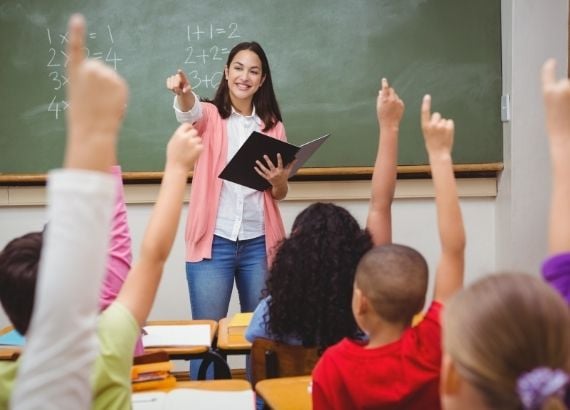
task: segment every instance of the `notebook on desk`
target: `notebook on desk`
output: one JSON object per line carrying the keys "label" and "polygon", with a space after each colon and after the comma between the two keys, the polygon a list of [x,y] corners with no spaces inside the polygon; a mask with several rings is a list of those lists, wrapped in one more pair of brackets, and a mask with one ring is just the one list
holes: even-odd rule
{"label": "notebook on desk", "polygon": [[16,330],[12,330],[0,336],[0,346],[17,346],[19,347],[24,346],[25,340],[24,336],[23,336],[18,332]]}
{"label": "notebook on desk", "polygon": [[204,390],[185,388],[182,388],[164,392],[133,393],[132,398],[133,410],[175,410],[179,409],[208,410],[230,409],[237,410],[253,410],[255,407],[255,396],[253,390],[227,391]]}
{"label": "notebook on desk", "polygon": [[227,327],[228,339],[229,342],[240,342],[244,340],[244,335],[246,330],[250,323],[253,316],[253,312],[243,312],[241,313],[236,313],[230,320]]}
{"label": "notebook on desk", "polygon": [[210,346],[211,342],[210,333],[210,325],[204,324],[198,324],[196,325],[151,325],[142,327],[144,331],[142,339],[144,348],[153,347],[184,346]]}

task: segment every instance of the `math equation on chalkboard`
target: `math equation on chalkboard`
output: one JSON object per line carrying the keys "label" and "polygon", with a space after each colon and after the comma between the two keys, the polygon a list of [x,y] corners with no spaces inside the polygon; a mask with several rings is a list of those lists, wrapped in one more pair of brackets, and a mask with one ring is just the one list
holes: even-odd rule
{"label": "math equation on chalkboard", "polygon": [[188,24],[186,28],[186,37],[187,43],[184,63],[190,84],[195,91],[201,88],[207,88],[216,89],[221,81],[223,74],[223,67],[231,48],[240,37],[238,29],[238,24],[233,21],[226,25],[215,25],[211,23],[205,24]]}
{"label": "math equation on chalkboard", "polygon": [[[176,51],[179,55],[177,59],[187,75],[193,90],[207,94],[218,88],[223,76],[224,65],[231,49],[241,38],[237,22],[216,23],[204,22],[185,22],[175,30],[183,46]],[[137,68],[141,65],[140,55],[144,55],[151,51],[146,41],[133,41],[123,26],[115,28],[111,25],[105,25],[86,31],[85,48],[85,56],[103,62],[119,72],[128,79],[145,70]],[[69,107],[64,90],[69,81],[66,71],[68,62],[67,47],[69,40],[69,32],[46,27],[45,32],[46,53],[45,58],[46,77],[51,93],[46,100],[47,112],[56,120],[63,118],[65,112]],[[165,65],[175,64],[177,61],[170,61],[168,57],[163,57]],[[159,53],[169,53],[159,49]],[[159,83],[162,79],[155,79]]]}
{"label": "math equation on chalkboard", "polygon": [[[47,112],[52,113],[55,119],[59,119],[69,106],[68,102],[62,98],[63,90],[69,80],[67,76],[66,70],[69,60],[66,50],[69,40],[69,32],[57,32],[46,27],[46,32],[48,47],[46,62],[47,76],[54,93],[48,105]],[[111,26],[107,25],[104,29],[97,31],[90,31],[86,33],[86,40],[97,40],[98,47],[96,49],[84,48],[86,57],[103,61],[116,70],[123,60],[117,52]]]}

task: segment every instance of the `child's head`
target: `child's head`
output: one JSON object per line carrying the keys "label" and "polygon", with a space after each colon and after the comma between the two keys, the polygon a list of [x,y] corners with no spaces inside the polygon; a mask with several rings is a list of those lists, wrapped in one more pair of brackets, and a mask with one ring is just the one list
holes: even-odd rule
{"label": "child's head", "polygon": [[22,334],[26,334],[31,319],[34,303],[38,270],[43,240],[43,232],[32,232],[10,241],[0,253],[0,301],[6,313],[15,329]]}
{"label": "child's head", "polygon": [[266,292],[271,298],[269,305],[270,322],[268,330],[277,337],[295,336],[302,339],[304,345],[325,348],[339,341],[345,336],[355,336],[358,330],[350,309],[352,286],[356,266],[360,258],[372,245],[370,235],[362,229],[352,215],[344,208],[328,203],[315,203],[304,210],[298,215],[293,225],[291,235],[280,244],[271,267]]}
{"label": "child's head", "polygon": [[[233,74],[239,74],[239,72],[234,70],[233,63],[246,63],[240,59],[252,60],[251,56],[256,62],[255,66],[260,68],[254,72],[258,72],[259,78],[254,75],[252,81],[257,84],[250,84],[255,91],[253,95],[252,103],[256,110],[256,114],[261,118],[265,125],[264,131],[273,128],[277,121],[281,121],[282,119],[279,107],[276,98],[273,87],[271,72],[267,57],[262,47],[256,42],[242,42],[233,47],[228,56],[225,67],[224,74],[216,92],[213,102],[217,107],[222,118],[227,118],[231,114],[232,100],[232,88],[234,85],[229,83],[234,79]],[[237,94],[242,94],[247,95],[247,90],[239,90]]]}
{"label": "child's head", "polygon": [[384,321],[393,324],[406,326],[410,324],[414,315],[420,312],[424,305],[428,281],[428,266],[423,256],[415,250],[406,246],[395,244],[388,244],[372,248],[363,256],[357,267],[354,284],[354,301],[353,306],[354,314],[358,321],[359,315],[357,311],[356,301],[364,297],[374,313]]}
{"label": "child's head", "polygon": [[[482,408],[497,409],[563,409],[560,402],[552,398],[548,399],[549,393],[560,388],[561,384],[553,374],[546,370],[546,379],[541,367],[568,373],[570,369],[570,312],[564,300],[551,288],[539,278],[523,274],[501,274],[487,277],[476,282],[453,297],[446,307],[443,321],[444,331],[444,362],[441,383],[442,400],[446,409],[463,409],[467,402],[479,402]],[[536,405],[524,404],[523,397],[533,401]],[[530,381],[534,388],[527,386]]]}

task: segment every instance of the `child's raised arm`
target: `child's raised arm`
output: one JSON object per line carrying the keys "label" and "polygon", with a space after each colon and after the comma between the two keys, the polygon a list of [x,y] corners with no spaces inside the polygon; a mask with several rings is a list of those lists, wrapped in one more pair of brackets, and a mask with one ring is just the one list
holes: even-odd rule
{"label": "child's raised arm", "polygon": [[11,403],[12,409],[30,409],[41,408],[74,409],[91,407],[91,393],[90,384],[91,366],[97,351],[95,330],[98,307],[98,291],[104,273],[114,192],[114,182],[108,173],[116,158],[116,142],[127,98],[127,85],[116,72],[99,61],[86,60],[84,53],[85,20],[77,14],[70,19],[68,50],[69,62],[67,66],[69,82],[67,90],[69,105],[67,113],[67,137],[65,157],[65,170],[50,172],[48,180],[48,210],[49,224],[43,237],[42,252],[36,287],[34,307],[26,347],[23,354]]}
{"label": "child's raised arm", "polygon": [[555,61],[551,59],[544,64],[542,70],[542,86],[545,106],[546,122],[550,145],[550,152],[552,172],[552,186],[549,228],[549,251],[550,257],[543,263],[542,272],[544,279],[560,292],[570,305],[570,173],[570,81],[567,77],[557,81],[555,72],[556,68]]}
{"label": "child's raised arm", "polygon": [[376,108],[380,131],[378,149],[374,167],[371,188],[371,197],[367,222],[367,228],[371,234],[374,245],[390,244],[392,240],[391,215],[391,207],[394,195],[397,173],[398,140],[399,126],[404,110],[404,104],[393,88],[389,86],[388,81],[383,77],[381,89],[378,94]]}
{"label": "child's raised arm", "polygon": [[111,168],[116,162],[116,140],[122,121],[127,100],[128,88],[123,79],[111,68],[96,60],[86,60],[84,39],[85,23],[81,16],[73,16],[70,21],[70,38],[67,52],[69,57],[68,70],[69,84],[67,90],[69,105],[67,119],[67,140],[64,164],[65,168],[77,168],[105,172],[109,172]]}
{"label": "child's raised arm", "polygon": [[203,149],[201,139],[194,128],[186,122],[178,128],[171,138],[167,148],[167,157],[165,169],[158,197],[144,236],[139,258],[127,278],[117,299],[121,303],[128,308],[140,325],[144,324],[151,309],[162,274],[163,268],[171,249],[177,231],[188,174]]}
{"label": "child's raised arm", "polygon": [[570,251],[570,80],[566,78],[556,81],[556,65],[554,60],[547,60],[542,69],[542,86],[544,98],[547,130],[549,138],[552,173],[552,191],[549,230],[549,253],[554,254]]}
{"label": "child's raised arm", "polygon": [[439,113],[431,114],[431,97],[427,94],[423,99],[421,111],[421,124],[430,164],[435,192],[439,235],[441,244],[441,255],[437,267],[434,299],[443,303],[463,285],[464,265],[465,235],[462,217],[457,192],[451,155],[454,133],[454,125],[453,120],[443,119]]}

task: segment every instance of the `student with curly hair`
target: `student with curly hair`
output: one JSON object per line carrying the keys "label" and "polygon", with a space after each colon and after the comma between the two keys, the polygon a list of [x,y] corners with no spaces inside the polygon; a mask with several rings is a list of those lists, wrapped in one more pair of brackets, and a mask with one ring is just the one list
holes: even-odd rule
{"label": "student with curly hair", "polygon": [[293,225],[291,235],[280,243],[271,267],[265,290],[266,298],[261,301],[246,332],[246,339],[252,342],[258,338],[267,338],[291,344],[317,348],[322,352],[329,346],[336,343],[346,336],[358,337],[359,331],[351,311],[351,299],[355,268],[362,255],[374,246],[391,242],[391,205],[394,194],[397,169],[397,148],[399,124],[404,110],[404,104],[384,78],[377,100],[377,115],[380,127],[379,146],[373,174],[371,200],[366,230],[362,230],[353,216],[345,209],[333,204],[317,203],[310,206],[298,215]]}

